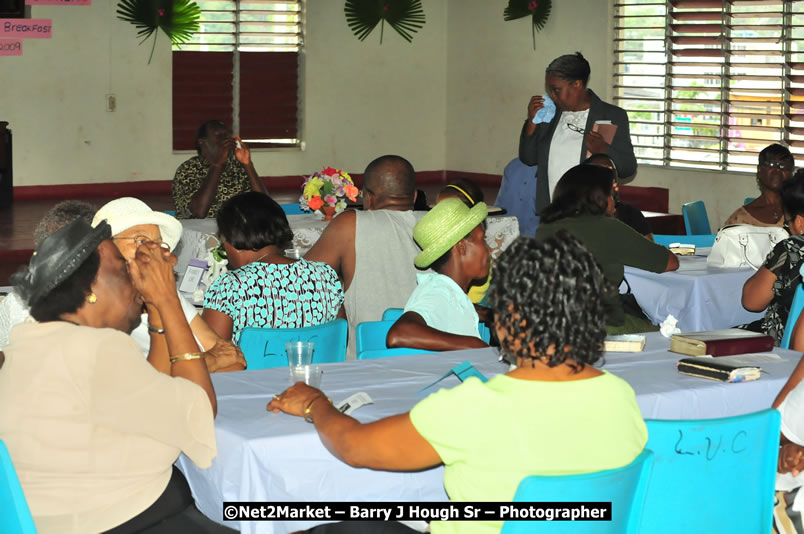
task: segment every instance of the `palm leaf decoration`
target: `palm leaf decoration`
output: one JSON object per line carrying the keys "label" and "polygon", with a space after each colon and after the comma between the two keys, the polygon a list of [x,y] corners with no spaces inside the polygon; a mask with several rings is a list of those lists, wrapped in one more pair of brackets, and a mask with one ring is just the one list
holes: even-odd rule
{"label": "palm leaf decoration", "polygon": [[142,37],[141,44],[153,35],[153,44],[148,63],[150,63],[154,50],[158,34],[156,30],[161,29],[170,39],[173,44],[180,45],[190,40],[194,33],[198,31],[201,10],[193,0],[120,0],[118,5],[117,14],[119,19],[132,24],[138,29],[138,37]]}
{"label": "palm leaf decoration", "polygon": [[528,16],[532,16],[532,29],[533,47],[535,51],[535,32],[543,29],[551,11],[552,4],[552,0],[509,0],[508,5],[504,11],[504,20],[509,21],[514,20]]}
{"label": "palm leaf decoration", "polygon": [[380,43],[382,44],[384,25],[385,21],[408,42],[412,42],[412,34],[418,32],[425,23],[425,15],[422,7],[421,0],[346,0],[344,11],[346,15],[348,25],[361,42],[373,31],[377,24],[381,23]]}

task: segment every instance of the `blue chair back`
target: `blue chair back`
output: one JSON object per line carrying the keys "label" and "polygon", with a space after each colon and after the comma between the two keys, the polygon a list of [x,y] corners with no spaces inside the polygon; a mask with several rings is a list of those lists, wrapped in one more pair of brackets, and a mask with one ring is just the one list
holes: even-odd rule
{"label": "blue chair back", "polygon": [[340,362],[346,360],[347,321],[343,319],[337,319],[333,321],[315,326],[299,328],[264,328],[246,327],[241,333],[238,344],[243,352],[247,363],[247,369],[252,370],[288,366],[288,361],[285,347],[286,343],[296,341],[310,341],[315,343],[313,358],[315,364]]}
{"label": "blue chair back", "polygon": [[715,234],[689,235],[670,235],[654,234],[653,236],[656,243],[669,248],[670,243],[677,243],[692,244],[698,247],[713,247],[716,236]]}
{"label": "blue chair back", "polygon": [[0,532],[7,534],[36,534],[36,529],[22,489],[9,455],[8,449],[2,440],[0,440]]}
{"label": "blue chair back", "polygon": [[516,502],[611,502],[612,512],[612,521],[508,521],[504,523],[501,534],[549,533],[556,532],[564,533],[625,534],[635,534],[640,524],[640,516],[653,460],[653,453],[649,450],[645,450],[631,463],[620,468],[584,474],[560,476],[529,476],[522,480],[512,501]]}
{"label": "blue chair back", "polygon": [[382,319],[384,321],[396,321],[402,315],[404,310],[401,308],[388,308],[383,312]]}
{"label": "blue chair back", "polygon": [[360,359],[360,354],[366,351],[387,350],[386,339],[388,332],[396,320],[385,320],[381,321],[369,321],[358,324],[356,328],[356,338],[355,336],[357,358]]}
{"label": "blue chair back", "polygon": [[[785,349],[789,348],[794,327],[804,307],[804,284],[799,284],[795,290],[793,299],[787,319],[780,347]],[[804,278],[804,264],[802,264],[800,268],[800,273]]]}
{"label": "blue chair back", "polygon": [[649,435],[647,447],[654,452],[654,464],[642,513],[642,531],[660,534],[719,532],[734,534],[753,534],[771,531],[774,502],[774,491],[780,432],[780,413],[773,408],[750,414],[718,419],[696,420],[646,420]]}
{"label": "blue chair back", "polygon": [[682,205],[682,212],[685,224],[687,235],[711,234],[711,229],[706,211],[705,205],[703,201],[696,201]]}
{"label": "blue chair back", "polygon": [[416,354],[434,353],[436,351],[431,351],[419,349],[407,348],[388,348],[384,349],[368,350],[357,353],[357,359],[361,360],[383,358],[388,357],[409,355]]}
{"label": "blue chair back", "polygon": [[752,202],[757,198],[755,197],[746,197],[744,201],[744,205],[746,205]]}
{"label": "blue chair back", "polygon": [[[383,312],[382,319],[384,321],[396,321],[402,315],[404,310],[401,308],[388,308]],[[489,328],[484,323],[480,322],[478,326],[480,338],[486,343],[490,343],[491,333]],[[425,352],[431,352],[430,350]]]}
{"label": "blue chair back", "polygon": [[280,204],[281,209],[282,208],[286,215],[298,215],[307,213],[309,212],[304,212],[301,208],[299,202],[294,204]]}

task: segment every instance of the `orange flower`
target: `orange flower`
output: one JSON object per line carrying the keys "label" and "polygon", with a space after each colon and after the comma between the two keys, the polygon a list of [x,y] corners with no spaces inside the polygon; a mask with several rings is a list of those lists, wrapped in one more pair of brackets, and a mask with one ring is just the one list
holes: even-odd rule
{"label": "orange flower", "polygon": [[322,200],[321,196],[313,196],[308,202],[308,206],[314,211],[320,209],[324,204],[323,200]]}
{"label": "orange flower", "polygon": [[355,201],[359,191],[357,187],[353,185],[345,185],[344,187],[344,191],[347,196],[350,200]]}

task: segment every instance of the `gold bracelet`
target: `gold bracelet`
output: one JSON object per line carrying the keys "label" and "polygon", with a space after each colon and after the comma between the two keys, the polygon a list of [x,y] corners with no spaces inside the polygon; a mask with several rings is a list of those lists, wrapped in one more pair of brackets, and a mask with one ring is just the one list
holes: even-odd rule
{"label": "gold bracelet", "polygon": [[312,407],[317,400],[324,398],[326,398],[331,405],[332,401],[330,398],[326,397],[323,394],[316,397],[312,400],[310,402],[304,411],[304,420],[309,423],[314,423],[311,412]]}
{"label": "gold bracelet", "polygon": [[206,354],[199,352],[194,353],[185,353],[170,357],[170,363],[172,364],[178,361],[183,361],[199,359],[204,358]]}

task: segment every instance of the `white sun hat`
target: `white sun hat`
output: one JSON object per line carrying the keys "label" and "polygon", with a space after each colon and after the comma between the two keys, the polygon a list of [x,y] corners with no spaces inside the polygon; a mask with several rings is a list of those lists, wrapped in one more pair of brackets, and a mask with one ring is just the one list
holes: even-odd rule
{"label": "white sun hat", "polygon": [[122,197],[109,202],[102,206],[95,215],[92,221],[93,228],[105,219],[110,226],[113,236],[135,226],[152,224],[158,226],[164,243],[168,245],[171,251],[175,248],[181,237],[183,228],[181,223],[175,218],[165,213],[152,210],[149,206],[139,199],[131,197]]}

